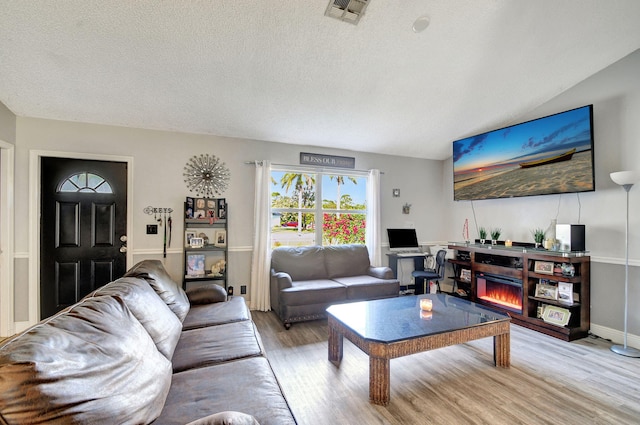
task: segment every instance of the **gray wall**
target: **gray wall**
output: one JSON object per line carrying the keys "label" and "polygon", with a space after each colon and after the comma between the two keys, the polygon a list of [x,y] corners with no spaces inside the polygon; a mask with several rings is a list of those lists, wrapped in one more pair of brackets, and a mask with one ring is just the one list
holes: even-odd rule
{"label": "gray wall", "polygon": [[[431,223],[442,223],[444,210],[435,208],[432,201],[440,197],[441,189],[442,162],[276,143],[202,135],[186,134],[18,117],[18,140],[16,150],[16,255],[28,257],[29,165],[29,151],[33,150],[125,156],[133,157],[133,231],[128,244],[133,251],[134,261],[149,258],[163,259],[168,270],[177,281],[183,276],[181,243],[184,235],[181,214],[185,197],[191,195],[183,182],[183,168],[188,159],[194,155],[205,153],[213,154],[225,161],[230,170],[231,178],[229,189],[223,194],[229,205],[229,281],[233,286],[249,285],[253,228],[254,166],[245,164],[248,160],[265,159],[281,164],[298,164],[300,151],[343,155],[356,157],[356,169],[378,168],[384,173],[381,178],[382,191],[382,228],[404,226],[410,221],[414,224],[422,241],[426,242],[441,237],[439,228]],[[162,258],[162,231],[157,235],[145,235],[146,224],[154,224],[153,217],[142,213],[146,206],[174,208],[173,242],[166,259]],[[23,275],[16,282],[16,293],[26,294],[27,276]],[[406,202],[413,205],[411,215],[402,214],[401,205]],[[392,198],[392,188],[400,188],[402,197]],[[24,316],[29,308],[24,304],[15,310]]]}
{"label": "gray wall", "polygon": [[16,138],[16,117],[4,104],[0,102],[0,139],[8,143],[15,144]]}
{"label": "gray wall", "polygon": [[[536,227],[546,228],[557,213],[558,223],[586,224],[586,246],[592,257],[592,323],[619,330],[623,329],[624,269],[625,194],[623,189],[612,182],[608,173],[623,170],[640,170],[640,50],[632,54],[575,86],[526,115],[507,123],[497,123],[494,129],[589,104],[594,105],[596,191],[582,194],[540,196],[499,200],[487,200],[471,202],[454,202],[452,194],[452,160],[445,161],[442,196],[446,201],[448,234],[459,240],[462,224],[467,217],[473,225],[473,206],[478,225],[488,227],[497,226],[503,229],[505,239],[533,242],[529,231]],[[640,183],[630,191],[630,301],[629,332],[640,336],[640,311],[637,307],[640,297],[639,273],[640,251]]]}

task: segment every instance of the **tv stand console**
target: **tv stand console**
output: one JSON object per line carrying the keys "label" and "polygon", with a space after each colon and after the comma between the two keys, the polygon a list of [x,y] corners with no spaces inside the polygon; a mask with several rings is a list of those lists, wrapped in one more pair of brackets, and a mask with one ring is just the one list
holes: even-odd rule
{"label": "tv stand console", "polygon": [[568,341],[586,337],[590,327],[590,257],[583,253],[550,251],[531,247],[478,244],[468,243],[450,243],[448,248],[454,251],[454,258],[449,259],[454,271],[454,295],[465,297],[472,301],[498,309],[510,315],[513,323]]}

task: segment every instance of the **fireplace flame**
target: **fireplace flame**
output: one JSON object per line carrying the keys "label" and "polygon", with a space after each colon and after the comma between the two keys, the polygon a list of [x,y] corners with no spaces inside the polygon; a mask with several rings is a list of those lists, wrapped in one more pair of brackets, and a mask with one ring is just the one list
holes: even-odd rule
{"label": "fireplace flame", "polygon": [[520,295],[507,290],[502,290],[495,288],[494,289],[490,289],[483,295],[479,296],[480,299],[496,304],[501,305],[514,310],[522,311],[522,300]]}

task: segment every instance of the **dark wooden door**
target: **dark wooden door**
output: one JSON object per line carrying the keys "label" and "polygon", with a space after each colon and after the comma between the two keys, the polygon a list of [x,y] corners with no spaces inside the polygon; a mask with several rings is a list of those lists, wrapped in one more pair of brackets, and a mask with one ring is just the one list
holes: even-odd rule
{"label": "dark wooden door", "polygon": [[93,290],[123,275],[126,270],[126,250],[127,163],[47,157],[42,157],[41,162],[41,199],[40,294],[40,319],[45,318],[76,302]]}

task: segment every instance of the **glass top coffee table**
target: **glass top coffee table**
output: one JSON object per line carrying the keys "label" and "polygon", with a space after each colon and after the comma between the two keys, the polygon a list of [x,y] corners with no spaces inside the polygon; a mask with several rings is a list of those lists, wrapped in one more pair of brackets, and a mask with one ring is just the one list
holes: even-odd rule
{"label": "glass top coffee table", "polygon": [[[388,405],[390,397],[390,359],[487,337],[494,336],[494,365],[507,368],[510,366],[510,317],[496,310],[463,299],[442,294],[431,294],[418,296],[407,296],[334,305],[327,308],[329,333],[328,349],[329,360],[338,366],[343,356],[343,338],[345,337],[369,356],[370,368],[369,398],[371,403],[382,405]],[[420,310],[420,301],[424,297],[432,300],[432,311],[428,312]]]}

